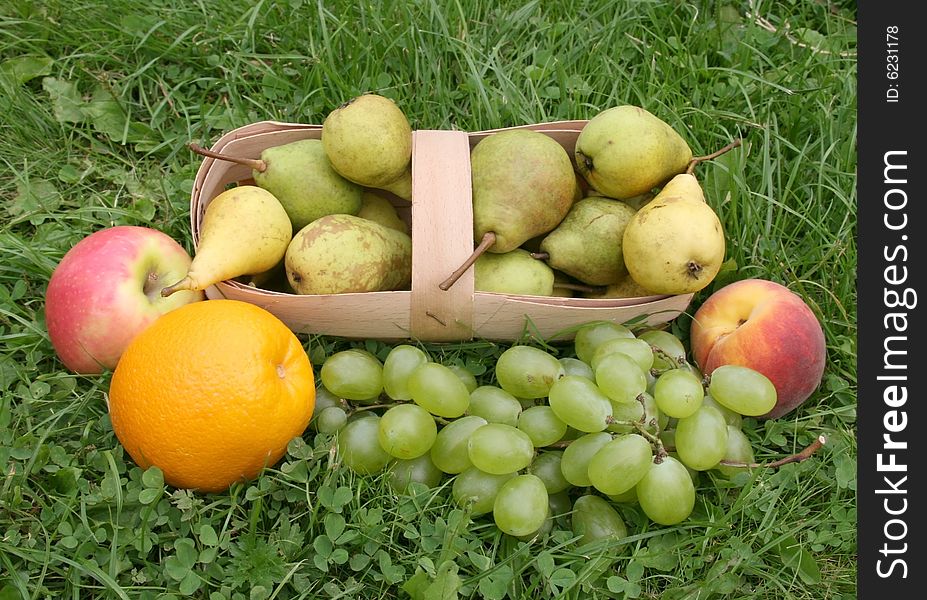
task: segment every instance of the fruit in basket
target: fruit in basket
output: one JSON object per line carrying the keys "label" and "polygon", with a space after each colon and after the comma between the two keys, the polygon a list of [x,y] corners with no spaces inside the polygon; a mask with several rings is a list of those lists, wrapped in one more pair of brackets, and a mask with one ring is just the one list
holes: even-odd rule
{"label": "fruit in basket", "polygon": [[566,273],[585,283],[593,285],[608,285],[616,282],[627,272],[622,251],[623,234],[635,211],[621,201],[598,197],[589,197],[576,202],[561,223],[545,237],[540,246],[540,250],[548,255],[547,262],[553,268]]}
{"label": "fruit in basket", "polygon": [[525,250],[517,248],[509,252],[500,254],[487,253],[480,256],[474,264],[474,289],[480,291],[511,294],[551,296],[553,292],[554,272],[546,263],[533,257]]}
{"label": "fruit in basket", "polygon": [[222,492],[235,482],[253,479],[265,468],[273,466],[283,455],[290,441],[304,432],[314,411],[315,388],[312,364],[297,337],[276,316],[250,303],[222,299],[191,303],[162,316],[130,343],[113,373],[108,396],[108,408],[114,433],[134,461],[143,469],[153,466],[160,468],[168,485],[206,492]]}
{"label": "fruit in basket", "polygon": [[284,208],[292,223],[292,230],[297,231],[310,222],[324,215],[340,213],[356,214],[361,207],[362,188],[338,174],[332,167],[319,140],[315,139],[304,139],[265,148],[258,159],[236,157],[213,152],[193,144],[189,147],[196,153],[218,159],[230,161],[250,167],[254,181],[260,187],[272,193]]}
{"label": "fruit in basket", "polygon": [[777,418],[790,412],[803,403],[819,385],[822,379],[826,358],[825,337],[820,323],[812,310],[800,296],[781,284],[763,279],[747,279],[732,283],[714,292],[695,312],[690,331],[690,337],[693,359],[706,376],[722,365],[737,365],[748,367],[765,375],[775,386],[777,397],[775,406],[762,417]]}
{"label": "fruit in basket", "polygon": [[283,257],[292,236],[292,225],[286,211],[273,194],[260,187],[240,184],[219,194],[206,206],[200,230],[196,252],[186,276],[161,290],[162,296],[168,296],[180,290],[203,290],[216,283],[237,277],[265,272],[275,267]]}
{"label": "fruit in basket", "polygon": [[412,135],[411,126],[405,114],[393,100],[376,94],[364,94],[346,102],[329,113],[323,123],[322,132],[322,143],[333,168],[346,178],[360,185],[389,191],[403,199],[411,200],[411,169]]}
{"label": "fruit in basket", "polygon": [[533,237],[550,231],[563,220],[573,203],[575,188],[575,176],[569,156],[562,146],[552,138],[540,132],[526,129],[516,129],[494,133],[479,141],[471,152],[472,195],[475,239],[480,240],[487,233],[494,233],[495,240],[489,251],[499,253],[511,251]]}
{"label": "fruit in basket", "polygon": [[409,234],[409,228],[407,224],[398,214],[394,205],[386,198],[369,191],[363,192],[361,207],[356,216],[373,221],[390,228]]}
{"label": "fruit in basket", "polygon": [[338,214],[325,216],[311,223],[295,234],[285,253],[287,277],[294,290],[299,294],[329,294],[394,290],[407,286],[411,280],[412,249],[410,235],[353,215]]}
{"label": "fruit in basket", "polygon": [[701,187],[693,175],[685,173],[674,176],[652,201],[636,212],[624,232],[623,243],[624,260],[631,277],[643,288],[659,294],[682,294],[696,292],[708,285],[718,273],[724,259],[725,245],[724,231],[718,216],[705,201]]}
{"label": "fruit in basket", "polygon": [[438,286],[446,290],[485,252],[502,253],[511,251],[535,237],[550,231],[563,220],[573,203],[576,195],[576,177],[569,155],[557,141],[541,132],[527,129],[512,129],[492,133],[478,142],[471,152],[471,171],[474,237],[480,242],[471,257]]}
{"label": "fruit in basket", "polygon": [[662,185],[675,175],[684,172],[692,159],[692,152],[686,141],[668,124],[643,108],[631,105],[621,105],[604,110],[588,121],[576,139],[575,156],[578,169],[592,187],[607,196],[618,199],[628,199],[648,192]]}
{"label": "fruit in basket", "polygon": [[590,291],[582,293],[583,298],[598,299],[633,298],[658,295],[653,292],[645,289],[633,279],[630,275],[626,273],[617,282],[608,285],[599,291]]}
{"label": "fruit in basket", "polygon": [[50,340],[62,363],[72,372],[84,374],[96,374],[114,368],[126,347],[135,336],[163,314],[184,305],[205,298],[201,291],[186,291],[165,299],[160,292],[163,285],[183,277],[191,264],[191,257],[177,241],[159,230],[137,226],[115,226],[92,232],[70,248],[52,272],[45,294],[45,318]]}
{"label": "fruit in basket", "polygon": [[261,159],[266,166],[263,170],[255,170],[253,177],[257,185],[269,191],[277,197],[289,216],[295,232],[316,219],[329,214],[355,214],[360,210],[363,191],[360,186],[346,179],[333,169],[320,140],[314,139],[304,139],[268,148],[261,153]]}

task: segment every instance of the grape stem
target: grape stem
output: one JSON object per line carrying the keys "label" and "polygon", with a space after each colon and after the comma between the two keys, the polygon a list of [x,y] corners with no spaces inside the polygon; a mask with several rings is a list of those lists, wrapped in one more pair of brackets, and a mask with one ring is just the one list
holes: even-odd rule
{"label": "grape stem", "polygon": [[[677,367],[684,367],[687,361],[685,357],[675,357],[656,345],[650,345],[652,351],[655,355],[659,355],[664,361]],[[664,370],[660,370],[661,373]]]}
{"label": "grape stem", "polygon": [[826,444],[827,440],[824,435],[820,435],[817,439],[804,449],[797,453],[778,460],[763,464],[757,463],[747,463],[723,460],[719,463],[726,466],[736,467],[757,468],[763,467],[772,468],[777,468],[786,464],[803,461],[809,458],[818,450]]}

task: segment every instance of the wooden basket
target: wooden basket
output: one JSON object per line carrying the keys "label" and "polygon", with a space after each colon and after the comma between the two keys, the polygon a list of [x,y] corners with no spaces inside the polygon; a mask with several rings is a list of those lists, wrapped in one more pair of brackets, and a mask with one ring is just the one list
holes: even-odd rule
{"label": "wooden basket", "polygon": [[[527,332],[549,339],[572,339],[570,328],[596,319],[622,323],[634,320],[657,326],[673,319],[688,308],[693,294],[613,299],[593,299],[512,295],[474,291],[473,267],[446,292],[437,287],[457,266],[464,262],[474,249],[469,152],[479,140],[500,129],[472,133],[448,130],[420,130],[413,133],[412,167],[413,189],[411,205],[394,197],[394,205],[411,226],[413,265],[411,290],[320,295],[298,295],[267,291],[235,281],[224,281],[206,289],[206,297],[238,299],[263,307],[284,321],[294,332],[383,340],[458,341],[476,339],[513,342]],[[301,139],[321,137],[321,125],[262,121],[230,131],[216,142],[210,150],[240,157],[258,158],[263,149]],[[198,244],[203,213],[210,200],[231,185],[251,180],[251,169],[231,162],[205,158],[198,170],[191,197],[191,225],[194,245]],[[564,121],[511,128],[540,130],[560,143],[572,158],[576,139],[586,121]]]}

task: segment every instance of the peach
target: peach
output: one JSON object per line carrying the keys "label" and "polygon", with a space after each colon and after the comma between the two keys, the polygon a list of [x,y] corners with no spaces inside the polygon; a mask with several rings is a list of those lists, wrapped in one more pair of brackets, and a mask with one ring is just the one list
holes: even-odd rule
{"label": "peach", "polygon": [[777,403],[771,411],[760,417],[769,419],[781,417],[801,405],[820,385],[826,360],[825,338],[820,322],[803,299],[783,285],[763,279],[746,279],[728,285],[714,292],[695,312],[690,330],[690,343],[694,361],[706,376],[719,366],[726,364],[746,366],[762,373],[771,380],[777,390]]}

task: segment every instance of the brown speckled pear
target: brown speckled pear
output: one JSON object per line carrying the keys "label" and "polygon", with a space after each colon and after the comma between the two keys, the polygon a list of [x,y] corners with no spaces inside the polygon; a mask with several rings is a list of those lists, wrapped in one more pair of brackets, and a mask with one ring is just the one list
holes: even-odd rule
{"label": "brown speckled pear", "polygon": [[339,214],[325,216],[311,223],[296,233],[286,251],[285,260],[287,280],[298,294],[330,294],[395,290],[407,287],[411,281],[411,262],[412,252],[411,237],[404,233],[354,215]]}

